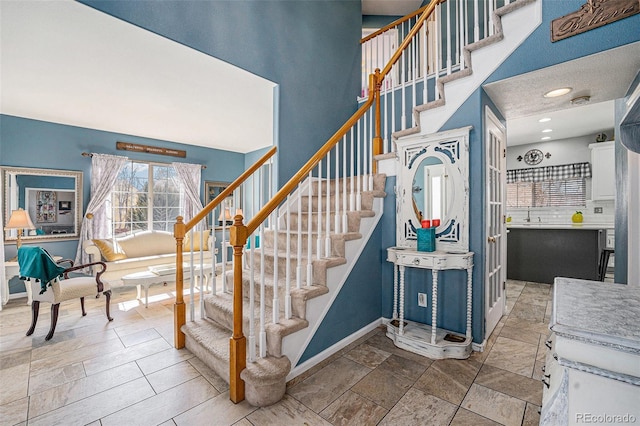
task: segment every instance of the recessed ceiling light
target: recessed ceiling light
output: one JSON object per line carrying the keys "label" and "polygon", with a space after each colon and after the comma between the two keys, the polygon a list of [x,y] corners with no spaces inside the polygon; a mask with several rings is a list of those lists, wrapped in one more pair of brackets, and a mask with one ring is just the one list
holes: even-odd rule
{"label": "recessed ceiling light", "polygon": [[544,94],[544,97],[556,97],[564,95],[570,92],[571,92],[572,88],[568,87],[563,87],[565,88],[560,88],[552,90]]}
{"label": "recessed ceiling light", "polygon": [[552,118],[544,117],[546,118],[542,118],[538,120],[541,123],[547,122],[552,120],[550,119]]}
{"label": "recessed ceiling light", "polygon": [[542,137],[541,140],[548,140],[552,138],[549,136],[544,136],[546,137]]}
{"label": "recessed ceiling light", "polygon": [[551,129],[546,129],[542,130],[542,133],[548,133],[554,131]]}

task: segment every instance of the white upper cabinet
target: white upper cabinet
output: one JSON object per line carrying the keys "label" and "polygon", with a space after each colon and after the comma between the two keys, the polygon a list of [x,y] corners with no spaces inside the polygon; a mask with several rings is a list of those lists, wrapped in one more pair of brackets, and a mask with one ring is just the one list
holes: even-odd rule
{"label": "white upper cabinet", "polygon": [[598,143],[588,145],[591,151],[592,181],[592,200],[614,200],[616,195],[615,178],[615,156],[614,141]]}

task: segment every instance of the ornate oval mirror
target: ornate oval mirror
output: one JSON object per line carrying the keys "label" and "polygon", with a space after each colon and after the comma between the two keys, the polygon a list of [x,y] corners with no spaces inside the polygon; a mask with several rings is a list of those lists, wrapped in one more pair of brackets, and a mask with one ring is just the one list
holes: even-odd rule
{"label": "ornate oval mirror", "polygon": [[402,247],[416,247],[416,230],[420,225],[422,219],[440,219],[440,225],[436,227],[436,246],[438,250],[454,252],[468,252],[468,135],[470,127],[459,129],[426,136],[413,136],[397,141],[398,153],[400,160],[400,169],[398,174],[397,221],[397,246]]}
{"label": "ornate oval mirror", "polygon": [[[83,202],[82,193],[82,172],[45,169],[2,167],[2,172],[4,232],[5,241],[17,241],[18,232],[22,231],[21,239],[34,242],[52,240],[77,239],[79,235],[82,215]],[[5,228],[11,219],[12,212],[20,209],[26,211],[34,228],[9,229]]]}

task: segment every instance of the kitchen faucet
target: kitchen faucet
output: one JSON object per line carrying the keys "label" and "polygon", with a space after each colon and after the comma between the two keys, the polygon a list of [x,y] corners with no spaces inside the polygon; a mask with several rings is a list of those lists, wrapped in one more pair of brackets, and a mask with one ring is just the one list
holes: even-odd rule
{"label": "kitchen faucet", "polygon": [[527,210],[527,216],[524,220],[529,223],[531,222],[530,211],[530,207],[528,207]]}

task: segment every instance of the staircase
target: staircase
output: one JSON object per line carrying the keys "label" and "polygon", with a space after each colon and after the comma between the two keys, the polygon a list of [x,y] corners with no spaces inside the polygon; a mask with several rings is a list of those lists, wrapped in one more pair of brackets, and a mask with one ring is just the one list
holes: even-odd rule
{"label": "staircase", "polygon": [[[254,406],[266,406],[279,401],[284,395],[287,377],[297,364],[380,219],[386,176],[376,173],[376,160],[395,157],[393,142],[398,137],[436,130],[535,27],[541,8],[532,0],[490,0],[503,5],[492,9],[482,37],[460,46],[457,60],[453,60],[451,51],[443,56],[436,44],[427,40],[427,19],[436,11],[437,16],[448,15],[441,10],[447,4],[464,4],[434,1],[417,13],[412,24],[397,31],[403,40],[382,71],[367,75],[366,98],[355,113],[277,193],[255,196],[255,188],[272,187],[260,180],[249,188],[245,181],[262,166],[255,164],[192,220],[185,224],[178,218],[174,234],[177,240],[177,259],[175,321],[176,348],[185,346],[230,384],[230,399],[235,402],[245,399]],[[242,186],[255,204],[247,225],[239,214],[230,228],[234,257],[233,270],[223,274],[223,293],[200,294],[200,318],[195,318],[194,297],[191,298],[191,319],[186,321],[186,310],[182,297],[182,239],[233,190]],[[515,24],[503,25],[506,12],[519,16],[514,21],[519,30],[517,37],[503,37]],[[424,48],[424,58],[436,57],[421,73],[416,65],[423,61],[415,55],[419,48]],[[490,66],[475,54],[486,50],[494,59]],[[430,31],[440,35],[441,24],[431,24]],[[459,40],[467,40],[467,29],[462,29]],[[457,45],[448,39],[446,43],[449,47]],[[435,56],[427,50],[435,46]],[[446,67],[441,61],[448,55]]]}
{"label": "staircase", "polygon": [[[245,265],[251,265],[250,257],[254,257],[254,269],[246,267],[242,275],[243,305],[243,328],[250,331],[250,292],[253,280],[255,284],[255,300],[264,300],[264,308],[259,303],[254,306],[254,328],[259,329],[260,310],[265,309],[266,355],[248,363],[241,376],[245,383],[245,398],[253,406],[266,406],[279,401],[284,395],[287,376],[291,369],[290,358],[297,360],[305,349],[298,344],[290,345],[294,348],[285,352],[283,343],[290,335],[297,342],[308,340],[321,320],[321,312],[308,312],[311,300],[318,298],[323,307],[337,292],[349,273],[345,265],[353,265],[357,259],[355,255],[367,242],[363,235],[366,231],[372,231],[382,213],[379,205],[374,207],[375,200],[384,197],[385,175],[374,175],[372,190],[361,192],[361,209],[357,211],[346,211],[347,223],[345,233],[342,226],[336,231],[334,217],[330,221],[330,232],[318,241],[309,242],[307,233],[298,236],[298,225],[306,230],[310,223],[315,231],[328,203],[330,217],[345,211],[341,194],[336,194],[336,180],[329,180],[329,187],[316,181],[311,182],[312,197],[307,197],[303,188],[292,195],[293,207],[289,214],[278,213],[279,229],[276,242],[276,232],[272,229],[265,230],[262,247],[245,251]],[[186,347],[223,378],[229,379],[229,336],[233,328],[233,297],[230,292],[204,295],[205,318],[187,322],[182,328],[186,338]],[[273,321],[274,300],[285,301],[287,270],[296,271],[298,263],[306,265],[309,259],[309,245],[311,249],[312,281],[308,283],[306,274],[301,274],[302,286],[291,290],[291,316],[286,319],[285,310],[281,305],[278,324]],[[318,249],[324,250],[326,237],[331,240],[331,255],[318,257]],[[328,282],[327,277],[341,267],[343,277]],[[224,275],[228,289],[233,287],[233,270]],[[338,193],[343,186],[350,186],[350,178],[337,180]],[[302,258],[287,256],[287,252],[297,254],[300,241]],[[318,240],[318,231],[312,233],[312,240]],[[301,212],[296,208],[300,196]],[[339,210],[335,210],[336,198]]]}

